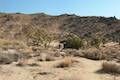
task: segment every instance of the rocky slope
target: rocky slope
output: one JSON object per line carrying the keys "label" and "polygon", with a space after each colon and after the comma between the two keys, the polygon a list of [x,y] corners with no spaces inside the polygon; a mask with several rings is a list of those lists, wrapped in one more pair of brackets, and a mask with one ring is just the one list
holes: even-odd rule
{"label": "rocky slope", "polygon": [[25,39],[27,33],[30,32],[33,27],[36,28],[45,28],[49,32],[53,34],[63,34],[67,32],[72,32],[80,36],[81,37],[87,37],[91,36],[102,37],[118,39],[120,39],[120,20],[119,20],[114,17],[104,18],[106,17],[97,17],[93,16],[89,17],[84,17],[73,15],[71,15],[65,14],[57,16],[53,16],[47,15],[43,13],[35,14],[24,14],[16,13],[12,14],[0,13],[0,38],[2,38],[21,39],[21,40]]}

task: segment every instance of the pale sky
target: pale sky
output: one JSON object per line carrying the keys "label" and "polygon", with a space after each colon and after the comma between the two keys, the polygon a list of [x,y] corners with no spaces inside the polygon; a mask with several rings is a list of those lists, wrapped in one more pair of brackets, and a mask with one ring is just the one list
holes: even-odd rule
{"label": "pale sky", "polygon": [[50,15],[58,15],[66,13],[72,14],[76,14],[82,16],[107,16],[105,17],[111,16],[115,16],[119,18],[120,18],[120,0],[0,0],[0,12],[13,13],[17,12],[26,13],[39,13],[43,12]]}

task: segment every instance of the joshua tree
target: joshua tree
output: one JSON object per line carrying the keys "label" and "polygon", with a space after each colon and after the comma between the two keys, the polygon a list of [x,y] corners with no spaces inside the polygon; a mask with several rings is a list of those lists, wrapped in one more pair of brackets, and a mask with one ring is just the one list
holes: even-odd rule
{"label": "joshua tree", "polygon": [[28,35],[29,41],[31,43],[33,44],[31,45],[40,46],[44,46],[46,48],[49,44],[51,42],[52,36],[51,38],[50,34],[46,33],[48,32],[43,29],[36,29],[34,30]]}

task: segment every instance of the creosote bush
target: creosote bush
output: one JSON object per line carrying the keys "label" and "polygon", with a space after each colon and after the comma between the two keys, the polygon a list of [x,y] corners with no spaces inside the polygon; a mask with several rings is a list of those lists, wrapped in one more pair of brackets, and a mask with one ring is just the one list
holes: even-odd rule
{"label": "creosote bush", "polygon": [[64,43],[64,48],[67,48],[78,49],[83,47],[83,41],[80,39],[81,38],[74,34],[70,34],[63,37],[65,38],[60,42],[63,43]]}

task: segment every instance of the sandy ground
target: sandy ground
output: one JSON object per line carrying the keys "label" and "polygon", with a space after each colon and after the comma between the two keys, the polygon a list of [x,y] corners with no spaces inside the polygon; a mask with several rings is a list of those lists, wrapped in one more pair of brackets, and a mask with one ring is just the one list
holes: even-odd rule
{"label": "sandy ground", "polygon": [[78,62],[72,63],[74,64],[70,67],[66,68],[59,68],[53,67],[61,60],[53,61],[49,61],[45,62],[47,61],[40,62],[40,61],[38,62],[33,59],[30,59],[29,62],[32,62],[38,64],[37,66],[32,66],[28,65],[24,66],[16,66],[16,63],[14,63],[7,65],[0,65],[0,80],[120,80],[120,76],[119,75],[115,77],[116,76],[105,73],[98,73],[98,72],[101,68],[101,63],[104,61],[96,61],[83,58],[72,58]]}

